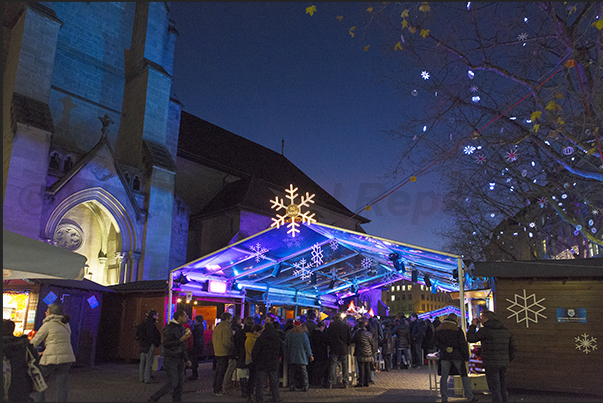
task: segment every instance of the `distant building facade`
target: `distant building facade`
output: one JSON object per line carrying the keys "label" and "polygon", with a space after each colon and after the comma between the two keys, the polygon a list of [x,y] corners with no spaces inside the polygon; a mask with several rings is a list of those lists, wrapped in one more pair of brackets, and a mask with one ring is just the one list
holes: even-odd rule
{"label": "distant building facade", "polygon": [[418,314],[432,311],[443,308],[449,305],[458,305],[458,301],[454,302],[450,297],[449,293],[439,290],[435,293],[431,292],[431,288],[421,284],[412,283],[411,281],[402,280],[388,286],[388,290],[382,291],[382,300],[389,308],[390,316],[396,316],[403,313],[407,317],[414,312]]}

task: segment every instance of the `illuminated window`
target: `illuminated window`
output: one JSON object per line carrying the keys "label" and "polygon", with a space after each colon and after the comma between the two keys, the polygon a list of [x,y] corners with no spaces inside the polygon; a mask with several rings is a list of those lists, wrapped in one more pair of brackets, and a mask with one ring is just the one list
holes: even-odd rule
{"label": "illuminated window", "polygon": [[397,291],[400,291],[400,285],[397,285]]}
{"label": "illuminated window", "polygon": [[404,285],[402,285],[402,290],[405,291],[406,291],[406,286]]}
{"label": "illuminated window", "polygon": [[408,285],[408,291],[411,291],[412,289],[412,285]]}
{"label": "illuminated window", "polygon": [[391,288],[391,292],[394,292],[395,288],[393,285]]}
{"label": "illuminated window", "polygon": [[423,285],[421,285],[421,290],[424,291],[425,290],[425,286]]}
{"label": "illuminated window", "polygon": [[395,301],[395,295],[391,295],[391,301]]}

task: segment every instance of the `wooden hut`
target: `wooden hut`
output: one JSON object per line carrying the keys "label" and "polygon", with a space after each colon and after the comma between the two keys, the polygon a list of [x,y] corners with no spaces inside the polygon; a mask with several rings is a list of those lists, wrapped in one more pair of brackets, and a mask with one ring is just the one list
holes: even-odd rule
{"label": "wooden hut", "polygon": [[586,259],[494,262],[475,262],[473,269],[473,277],[491,277],[494,284],[494,309],[500,319],[516,337],[518,346],[517,355],[508,368],[508,388],[603,395],[601,368],[603,361],[603,303],[601,297],[603,293],[603,258]]}

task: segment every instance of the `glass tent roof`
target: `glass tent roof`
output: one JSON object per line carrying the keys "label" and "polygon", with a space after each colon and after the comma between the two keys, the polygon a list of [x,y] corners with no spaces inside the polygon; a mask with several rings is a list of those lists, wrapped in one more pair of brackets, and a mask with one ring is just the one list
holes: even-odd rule
{"label": "glass tent roof", "polygon": [[[356,293],[360,294],[370,289],[386,286],[403,279],[410,281],[415,270],[417,283],[425,284],[426,280],[439,290],[447,292],[460,290],[453,274],[459,263],[459,256],[403,243],[349,230],[318,223],[307,224],[301,223],[299,227],[300,232],[293,237],[289,234],[286,226],[270,228],[175,269],[171,273],[174,279],[185,277],[190,284],[202,284],[209,280],[225,282],[230,289],[247,289],[275,293],[294,294],[301,297],[323,301],[336,301]],[[184,289],[180,283],[175,281],[173,286]]]}

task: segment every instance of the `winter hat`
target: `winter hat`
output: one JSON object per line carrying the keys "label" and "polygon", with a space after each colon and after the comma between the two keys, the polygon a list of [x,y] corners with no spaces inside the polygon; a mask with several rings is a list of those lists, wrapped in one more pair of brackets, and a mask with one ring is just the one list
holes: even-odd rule
{"label": "winter hat", "polygon": [[299,320],[295,320],[293,323],[293,325],[297,327],[301,326],[301,322]]}
{"label": "winter hat", "polygon": [[446,319],[446,320],[450,320],[456,322],[457,322],[458,318],[458,316],[454,313],[450,313],[452,314],[449,314],[447,318]]}

